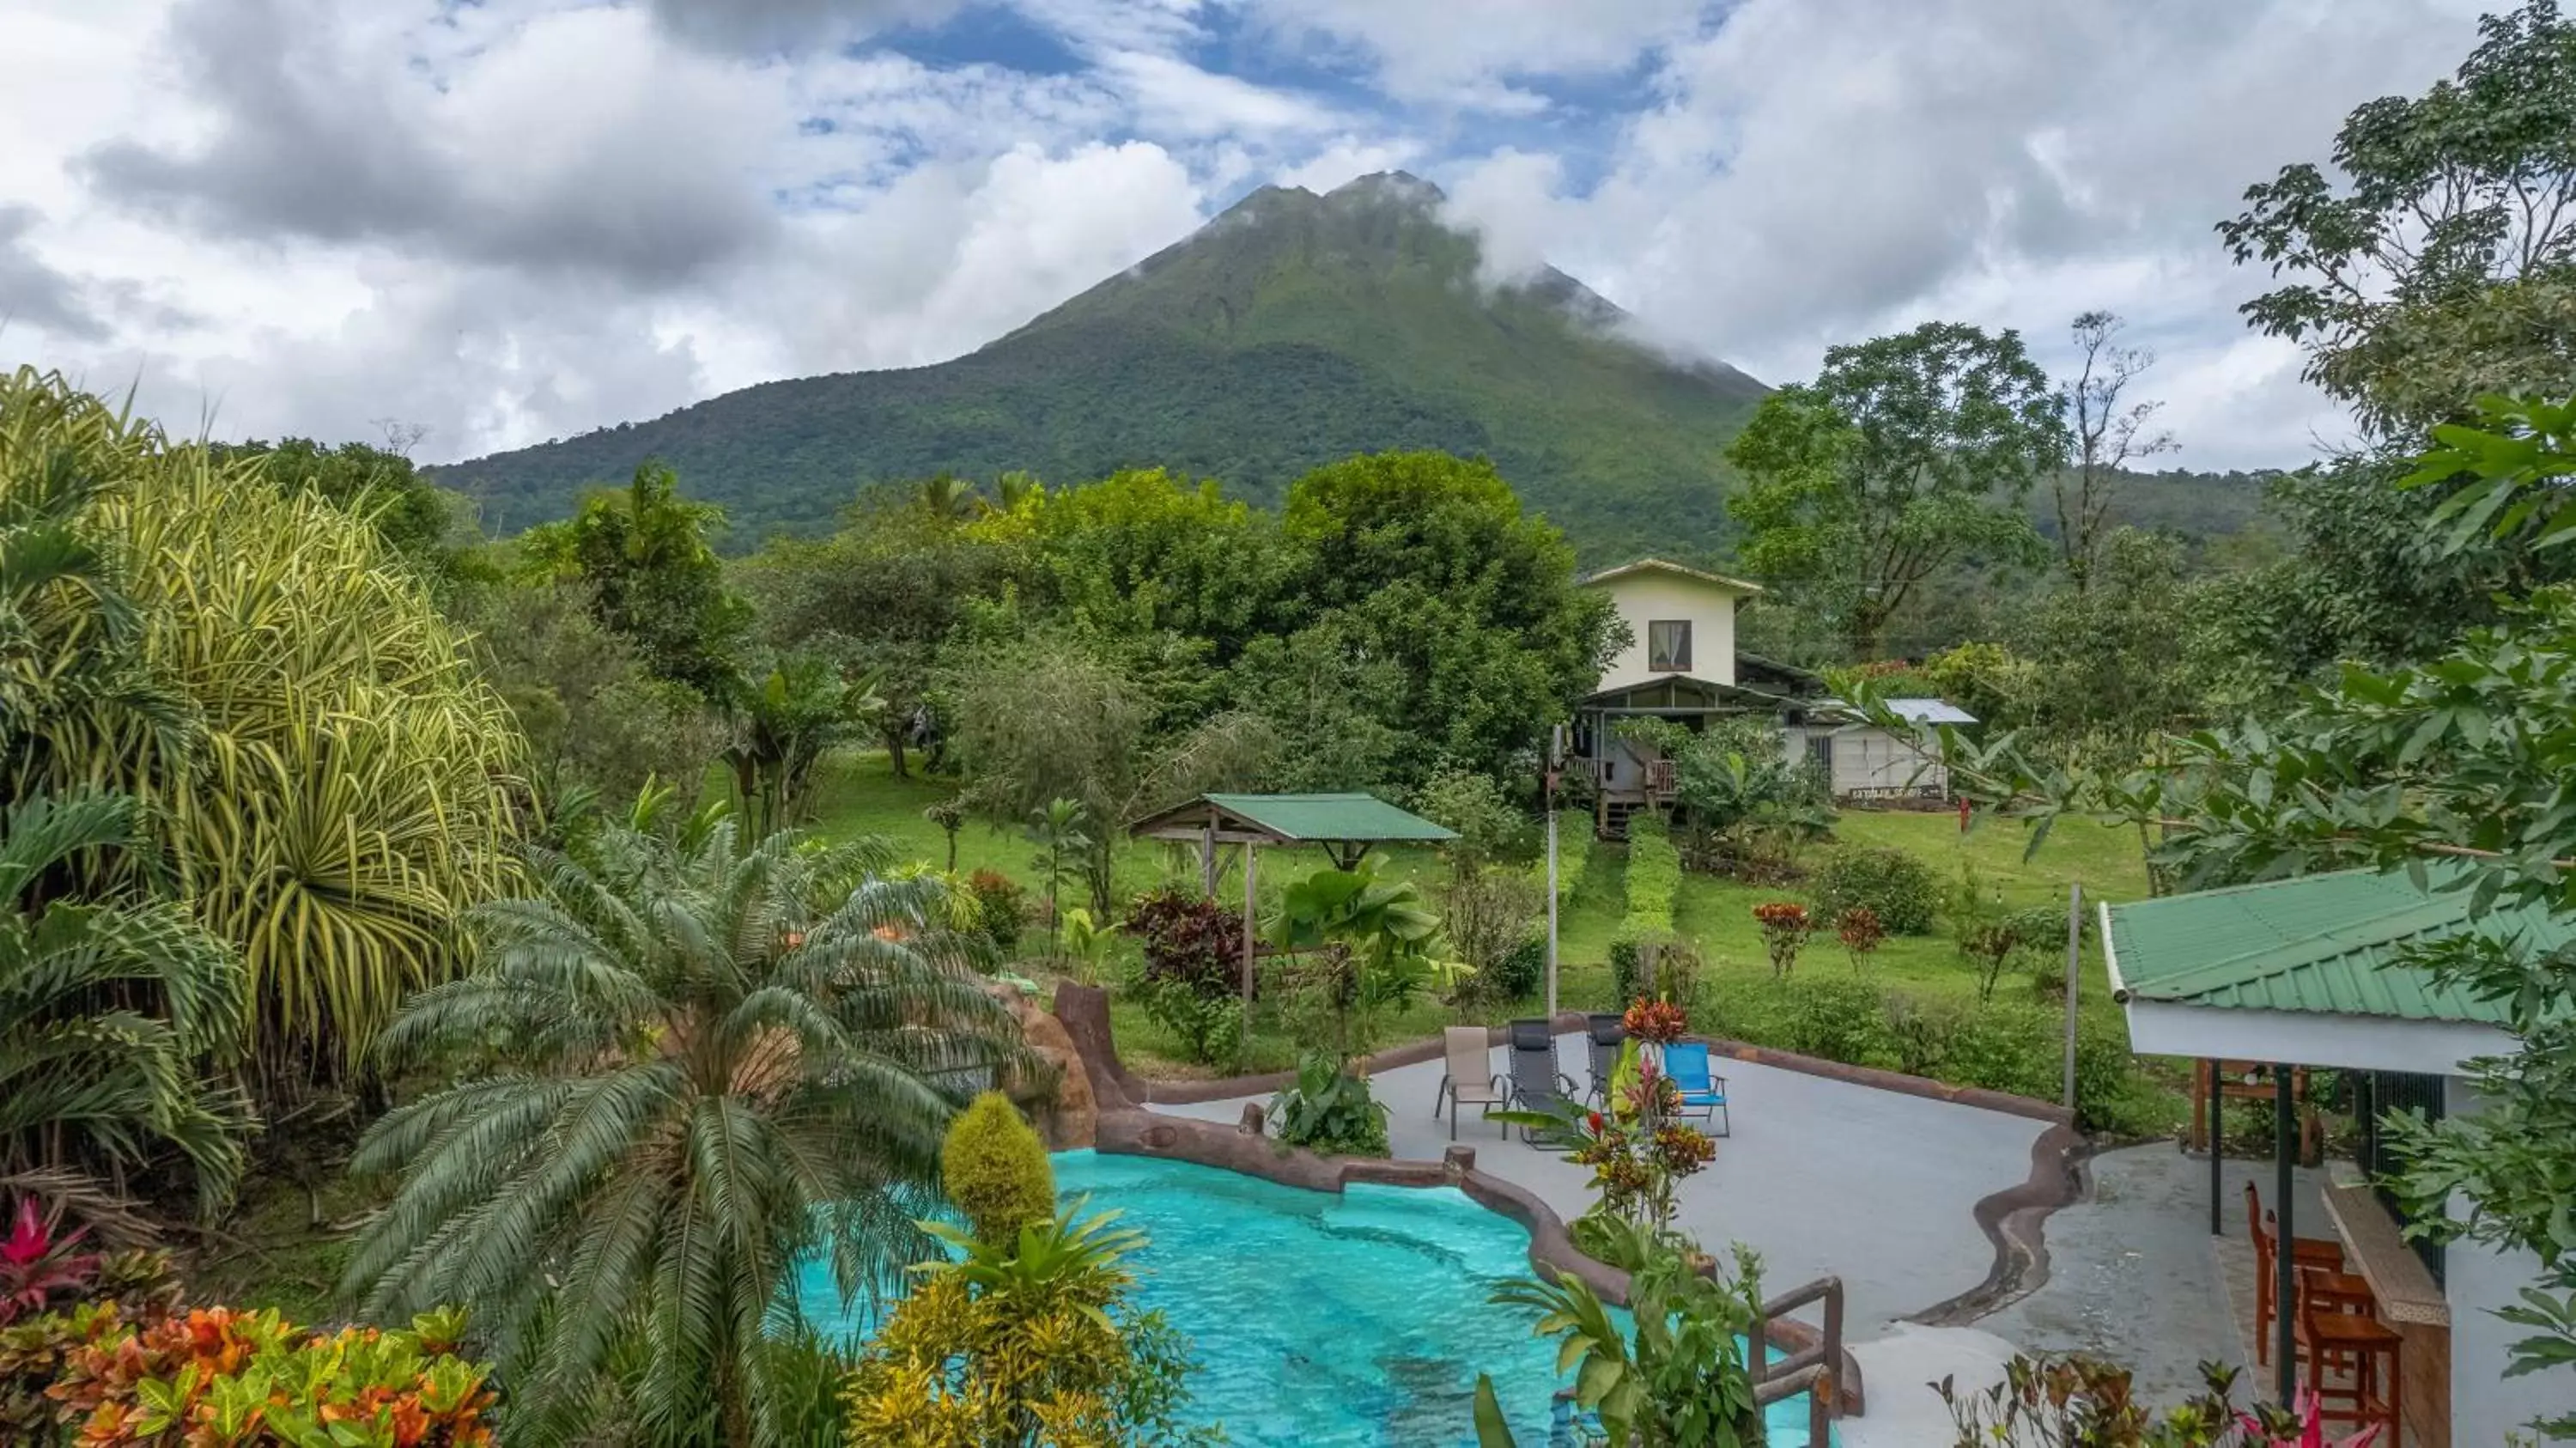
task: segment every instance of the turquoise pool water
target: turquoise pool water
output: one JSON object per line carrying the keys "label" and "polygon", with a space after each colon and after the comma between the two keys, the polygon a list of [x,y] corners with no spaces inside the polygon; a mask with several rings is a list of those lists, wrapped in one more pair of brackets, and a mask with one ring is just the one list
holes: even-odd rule
{"label": "turquoise pool water", "polygon": [[[1555,1345],[1531,1336],[1529,1314],[1487,1302],[1495,1283],[1529,1273],[1527,1232],[1454,1190],[1355,1185],[1341,1195],[1300,1190],[1193,1164],[1079,1151],[1055,1155],[1060,1194],[1090,1196],[1092,1209],[1121,1208],[1120,1224],[1147,1232],[1151,1244],[1134,1259],[1139,1298],[1192,1338],[1202,1367],[1193,1378],[1194,1416],[1222,1423],[1233,1442],[1253,1448],[1369,1448],[1375,1445],[1473,1445],[1472,1404],[1477,1373],[1490,1373],[1523,1448],[1548,1443]],[[799,1285],[803,1308],[826,1329],[865,1330],[841,1312],[825,1272],[809,1271]],[[1803,1442],[1805,1404],[1803,1398],[1771,1410],[1778,1441]]]}

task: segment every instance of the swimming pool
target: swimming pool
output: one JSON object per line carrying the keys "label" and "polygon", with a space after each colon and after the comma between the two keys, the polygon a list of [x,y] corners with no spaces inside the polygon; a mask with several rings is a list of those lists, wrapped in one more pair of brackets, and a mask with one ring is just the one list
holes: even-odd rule
{"label": "swimming pool", "polygon": [[[1253,1448],[1473,1445],[1472,1402],[1478,1372],[1490,1373],[1523,1448],[1547,1444],[1556,1344],[1530,1335],[1531,1315],[1487,1301],[1495,1283],[1530,1274],[1527,1231],[1454,1190],[1355,1184],[1339,1195],[1283,1186],[1219,1169],[1160,1159],[1076,1151],[1054,1155],[1059,1192],[1066,1198],[1089,1194],[1091,1210],[1121,1208],[1120,1226],[1142,1229],[1151,1243],[1132,1259],[1140,1305],[1158,1308],[1194,1342],[1201,1369],[1192,1377],[1193,1417],[1222,1423],[1233,1442]],[[804,1310],[828,1331],[860,1329],[840,1312],[826,1272],[809,1269],[799,1284]],[[1804,1442],[1804,1398],[1771,1409],[1779,1442]]]}

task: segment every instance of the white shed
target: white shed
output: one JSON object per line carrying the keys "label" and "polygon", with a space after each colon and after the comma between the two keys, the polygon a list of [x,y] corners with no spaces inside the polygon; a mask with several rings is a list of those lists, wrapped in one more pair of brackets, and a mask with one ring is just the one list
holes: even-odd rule
{"label": "white shed", "polygon": [[[1855,800],[1918,798],[1944,799],[1949,793],[1945,764],[1911,740],[1855,716],[1840,700],[1825,700],[1807,711],[1803,720],[1784,725],[1785,746],[1791,759],[1810,758],[1824,771],[1835,798]],[[1967,712],[1940,699],[1901,698],[1887,701],[1892,711],[1917,726],[1968,725],[1978,722]]]}

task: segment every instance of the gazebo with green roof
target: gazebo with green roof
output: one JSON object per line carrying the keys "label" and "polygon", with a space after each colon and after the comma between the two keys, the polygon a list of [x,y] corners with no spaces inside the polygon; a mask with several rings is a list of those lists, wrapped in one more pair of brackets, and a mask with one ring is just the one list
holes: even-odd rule
{"label": "gazebo with green roof", "polygon": [[1456,839],[1455,832],[1364,792],[1275,794],[1210,793],[1139,819],[1130,826],[1130,836],[1200,844],[1204,894],[1214,896],[1217,876],[1216,851],[1220,844],[1236,844],[1244,850],[1244,944],[1242,956],[1242,990],[1247,1014],[1252,1001],[1255,955],[1256,849],[1261,846],[1319,845],[1339,869],[1353,869],[1372,844],[1405,842],[1433,843]]}
{"label": "gazebo with green roof", "polygon": [[[2138,1053],[2204,1058],[2215,1081],[2218,1061],[2234,1060],[2272,1063],[2279,1179],[2274,1192],[2280,1240],[2293,1241],[2290,1066],[2318,1067],[2363,1074],[2375,1115],[2383,1082],[2443,1078],[2430,1104],[2438,1112],[2467,1060],[2513,1054],[2517,1047],[2504,1004],[2474,996],[2409,959],[2418,948],[2469,935],[2520,941],[2539,950],[2562,945],[2576,934],[2545,909],[2500,903],[2480,914],[2454,871],[2436,863],[2420,872],[2342,871],[2101,907],[2109,985],[2126,1014],[2132,1048]],[[2212,1234],[2222,1232],[2217,1092],[2209,1094]],[[2349,1243],[2358,1232],[2346,1219],[2370,1211],[2363,1197],[2337,1189],[2325,1198]],[[2282,1393],[2290,1391],[2292,1313],[2283,1310],[2276,1321]],[[2296,1302],[2292,1252],[2276,1252],[2277,1301]],[[2454,1319],[2441,1284],[2423,1286],[2446,1323]],[[2366,1133],[2366,1157],[2378,1155],[2376,1131]]]}

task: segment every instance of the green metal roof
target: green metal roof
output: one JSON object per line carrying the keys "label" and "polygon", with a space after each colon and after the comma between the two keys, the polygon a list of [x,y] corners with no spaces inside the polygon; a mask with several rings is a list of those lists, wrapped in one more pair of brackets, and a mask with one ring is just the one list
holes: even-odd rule
{"label": "green metal roof", "polygon": [[2472,920],[2469,891],[2420,890],[2405,874],[2359,870],[2303,877],[2108,906],[2104,912],[2121,998],[2216,1007],[2330,1013],[2509,1026],[2507,1007],[2434,982],[2430,972],[2398,962],[2408,947],[2472,932],[2552,947],[2576,934],[2542,908],[2499,904]]}
{"label": "green metal roof", "polygon": [[1209,803],[1286,840],[1304,842],[1337,841],[1443,841],[1456,838],[1454,832],[1365,793],[1258,794],[1208,794],[1202,797]]}

